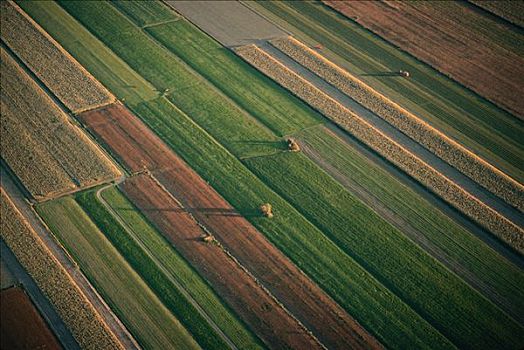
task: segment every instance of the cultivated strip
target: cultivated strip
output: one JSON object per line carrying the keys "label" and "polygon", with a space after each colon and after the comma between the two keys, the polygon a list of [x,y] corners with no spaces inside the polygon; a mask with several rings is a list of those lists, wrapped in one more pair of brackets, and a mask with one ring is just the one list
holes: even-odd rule
{"label": "cultivated strip", "polygon": [[1,189],[1,222],[2,228],[0,234],[2,238],[56,309],[58,313],[70,330],[80,346],[84,349],[123,349],[123,347],[109,329],[100,316],[49,250],[19,212],[3,189]]}
{"label": "cultivated strip", "polygon": [[2,26],[1,37],[10,48],[53,93],[67,108],[76,113],[111,103],[115,100],[114,96],[107,90],[52,38],[17,5],[11,1],[2,1],[0,5]]}
{"label": "cultivated strip", "polygon": [[294,38],[290,37],[269,41],[272,45],[334,86],[360,104],[391,124],[422,145],[427,149],[493,193],[504,199],[505,201],[523,211],[524,207],[524,186],[470,151],[438,130],[383,95],[379,93],[357,78],[325,58]]}
{"label": "cultivated strip", "polygon": [[249,45],[235,49],[237,53],[248,62],[318,110],[357,138],[430,189],[460,211],[486,228],[520,252],[524,252],[524,230],[514,224],[467,192],[417,157],[362,119],[277,61],[254,45]]}
{"label": "cultivated strip", "polygon": [[4,49],[1,49],[1,133],[2,143],[1,156],[35,199],[43,199],[73,190],[79,187],[88,186],[117,177],[121,173],[115,166],[77,126],[72,124],[68,116],[56,106],[49,96],[29,76]]}

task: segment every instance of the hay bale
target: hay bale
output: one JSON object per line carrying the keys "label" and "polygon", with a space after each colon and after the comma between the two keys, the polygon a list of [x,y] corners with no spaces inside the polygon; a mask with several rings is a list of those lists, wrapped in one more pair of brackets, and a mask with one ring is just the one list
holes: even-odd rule
{"label": "hay bale", "polygon": [[292,138],[288,138],[287,140],[288,146],[288,150],[293,152],[297,152],[300,151],[300,147],[297,142],[293,139]]}
{"label": "hay bale", "polygon": [[272,218],[273,217],[272,208],[271,204],[267,203],[260,205],[260,209],[263,215],[264,216],[268,218]]}

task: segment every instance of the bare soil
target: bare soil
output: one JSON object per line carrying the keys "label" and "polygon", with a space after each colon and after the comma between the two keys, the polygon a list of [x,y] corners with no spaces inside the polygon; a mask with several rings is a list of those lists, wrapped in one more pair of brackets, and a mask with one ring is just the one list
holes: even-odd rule
{"label": "bare soil", "polygon": [[407,1],[403,2],[367,1],[323,1],[328,5],[421,60],[429,64],[441,72],[449,76],[522,119],[524,115],[524,101],[521,97],[524,92],[524,38],[522,33],[477,11],[469,3],[454,1]]}
{"label": "bare soil", "polygon": [[0,315],[1,319],[0,326],[0,330],[1,348],[14,350],[19,349],[63,349],[58,341],[47,325],[44,320],[27,295],[21,288],[14,287],[2,291],[0,294]]}
{"label": "bare soil", "polygon": [[[190,214],[200,224],[206,227],[231,254],[256,278],[298,319],[326,346],[333,349],[352,348],[381,348],[380,344],[274,246],[195,172],[173,152],[137,118],[122,106],[117,105],[92,113],[84,113],[81,117],[82,121],[116,154],[131,171],[138,171],[147,167],[159,181],[184,207],[182,215]],[[155,201],[157,212],[146,211],[146,215],[150,215],[159,226],[168,218],[163,201]],[[152,191],[149,185],[134,191]],[[170,225],[166,225],[161,231],[170,232]],[[129,180],[123,185],[126,191],[131,192],[128,188]],[[196,264],[201,265],[202,257],[194,260]],[[241,299],[245,297],[237,293],[236,297]],[[199,268],[207,271],[204,265]],[[200,242],[192,243],[201,246]]]}

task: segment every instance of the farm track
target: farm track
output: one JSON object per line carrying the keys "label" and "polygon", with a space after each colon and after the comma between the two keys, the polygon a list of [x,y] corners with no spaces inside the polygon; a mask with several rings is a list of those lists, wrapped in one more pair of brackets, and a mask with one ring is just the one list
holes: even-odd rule
{"label": "farm track", "polygon": [[217,292],[271,348],[323,349],[321,345],[293,318],[277,303],[275,299],[262,288],[257,283],[219,244],[205,243],[201,239],[207,233],[182,206],[152,178],[146,175],[139,175],[126,180],[121,186],[125,194],[142,212],[149,220],[155,224],[166,237],[176,248],[214,287]]}
{"label": "farm track", "polygon": [[174,278],[170,274],[165,267],[145,245],[137,236],[133,229],[127,225],[121,217],[113,209],[101,195],[102,192],[110,187],[120,184],[123,180],[113,184],[109,184],[97,190],[96,195],[97,199],[116,220],[123,228],[126,232],[140,247],[151,260],[155,262],[155,263],[168,279],[195,308],[200,314],[226,343],[232,350],[239,350],[235,345],[219,327],[209,316],[206,312],[180,283]]}
{"label": "farm track", "polygon": [[520,227],[524,227],[524,217],[520,211],[489,191],[467,176],[446,162],[395,127],[368,109],[364,107],[308,69],[295,61],[277,48],[266,42],[258,47],[282,64],[287,68],[342,105],[362,118],[381,132],[386,135],[465,190],[495,210]]}
{"label": "farm track", "polygon": [[[244,218],[239,214],[216,192],[170,150],[140,121],[126,110],[123,106],[118,105],[101,111],[85,113],[79,117],[93,132],[121,158],[124,164],[133,172],[149,169],[165,188],[175,196],[192,216],[215,236],[241,264],[247,268],[287,309],[315,334],[324,345],[334,348],[344,348],[349,342],[357,347],[381,347],[378,343],[368,334],[316,285],[299,270],[280,252],[272,245]],[[154,162],[151,155],[156,155]],[[252,215],[259,215],[255,210]]]}
{"label": "farm track", "polygon": [[139,350],[140,348],[136,342],[121,322],[115,315],[93,286],[79,269],[78,266],[61,245],[53,238],[45,225],[17,187],[11,177],[3,167],[1,167],[1,185],[17,208],[40,238],[72,279],[80,290],[108,326],[114,335],[116,336],[126,349]]}

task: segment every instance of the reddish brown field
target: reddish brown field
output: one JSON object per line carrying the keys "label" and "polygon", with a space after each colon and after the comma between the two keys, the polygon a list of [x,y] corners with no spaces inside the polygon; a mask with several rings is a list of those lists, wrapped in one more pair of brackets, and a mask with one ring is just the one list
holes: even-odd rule
{"label": "reddish brown field", "polygon": [[399,2],[371,1],[323,1],[328,5],[352,19],[445,74],[450,76],[505,109],[522,118],[524,109],[524,101],[521,97],[524,92],[524,52],[521,45],[522,36],[509,26],[482,15],[468,3],[455,1],[403,1]]}
{"label": "reddish brown field", "polygon": [[[114,106],[101,111],[85,113],[81,117],[82,121],[114,152],[131,171],[137,171],[146,166],[166,189],[184,206],[184,212],[188,212],[201,224],[211,231],[221,244],[246,268],[297,318],[326,346],[333,349],[352,348],[381,348],[380,344],[359,325],[337,304],[306,276],[243,217],[238,214],[222,197],[190,168],[138,119],[122,106]],[[167,214],[161,209],[165,207],[164,201],[157,201],[149,205],[156,205],[158,211],[147,211],[146,215],[155,217],[153,221],[162,224]],[[124,185],[125,191],[133,198],[129,183],[137,180],[129,180]],[[136,191],[151,191],[150,187],[141,187],[134,185]],[[194,260],[196,264],[201,265],[202,257]],[[162,231],[169,232],[171,226],[167,225]],[[239,294],[232,294],[238,299],[244,298]],[[192,245],[201,246],[200,241]],[[206,269],[205,265],[196,268]]]}
{"label": "reddish brown field", "polygon": [[20,288],[10,288],[0,292],[0,318],[1,316],[0,329],[1,349],[8,349],[12,350],[21,349],[62,349],[58,341],[45,322],[25,292]]}
{"label": "reddish brown field", "polygon": [[218,293],[269,346],[276,349],[290,348],[299,349],[320,349],[320,345],[286,311],[243,270],[241,266],[216,244],[203,242],[202,238],[206,233],[188,212],[184,210],[174,198],[161,187],[149,175],[137,175],[125,181],[121,186],[124,192],[128,197],[141,211],[172,243],[177,249],[212,285]]}

